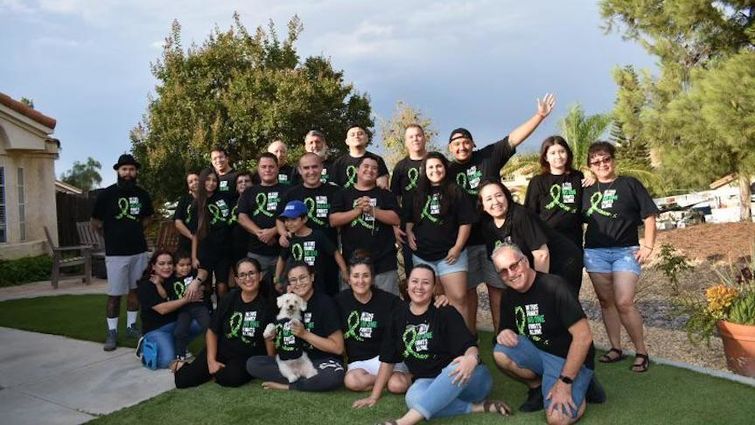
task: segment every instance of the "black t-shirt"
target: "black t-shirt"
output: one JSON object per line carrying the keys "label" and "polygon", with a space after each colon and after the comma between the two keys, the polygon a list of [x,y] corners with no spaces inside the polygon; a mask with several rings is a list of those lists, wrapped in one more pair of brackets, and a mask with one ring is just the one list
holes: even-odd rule
{"label": "black t-shirt", "polygon": [[[306,330],[325,339],[335,332],[340,330],[340,323],[336,304],[330,296],[319,292],[315,292],[307,302],[307,309],[302,313],[303,321]],[[303,347],[311,359],[334,358],[340,357],[335,354],[322,351],[305,342]]]}
{"label": "black t-shirt", "polygon": [[185,195],[179,199],[176,209],[174,213],[173,220],[181,220],[186,227],[193,233],[195,233],[197,224],[196,219],[198,218],[192,214],[191,209],[192,202],[194,201],[194,197],[191,195]]}
{"label": "black t-shirt", "polygon": [[393,364],[403,361],[415,379],[426,378],[434,378],[454,359],[464,354],[469,347],[477,345],[475,339],[466,326],[462,317],[454,307],[448,306],[437,308],[431,303],[426,312],[419,316],[415,316],[410,310],[409,303],[403,302],[395,310],[381,348],[380,361]]}
{"label": "black t-shirt", "polygon": [[644,186],[636,179],[632,177],[619,176],[611,183],[597,183],[585,189],[583,199],[582,208],[587,224],[585,239],[585,248],[629,247],[639,245],[638,228],[642,223],[644,218],[658,214],[658,209]]}
{"label": "black t-shirt", "polygon": [[[292,185],[297,184],[298,177],[298,173],[296,172],[296,168],[287,164],[285,164],[279,167],[278,178],[278,183],[288,186]],[[252,181],[254,185],[261,185],[261,180],[259,174],[255,171],[252,175]]]}
{"label": "black t-shirt", "polygon": [[249,303],[243,301],[240,289],[234,288],[221,299],[217,310],[213,316],[210,328],[216,335],[218,339],[218,352],[230,358],[246,358],[257,355],[267,355],[264,340],[263,333],[267,325],[275,321],[275,308],[269,301],[259,294]]}
{"label": "black t-shirt", "polygon": [[276,328],[275,346],[277,353],[281,360],[291,360],[300,358],[302,356],[304,348],[304,341],[293,334],[291,326],[292,322],[289,318],[286,318],[275,320]]}
{"label": "black t-shirt", "polygon": [[[531,288],[526,292],[522,293],[509,289],[501,302],[500,323],[501,329],[509,329],[520,335],[528,337],[533,344],[541,350],[562,358],[566,359],[572,340],[572,336],[568,330],[573,324],[586,317],[581,305],[570,292],[568,284],[561,278],[557,276],[538,272]],[[594,349],[592,345],[585,360],[585,366],[594,369]]]}
{"label": "black t-shirt", "polygon": [[221,176],[218,172],[219,179],[218,186],[216,191],[221,193],[228,194],[237,194],[236,185],[236,179],[238,175],[238,171],[232,169],[227,173]]}
{"label": "black t-shirt", "polygon": [[332,210],[332,204],[337,192],[341,189],[333,184],[322,184],[316,188],[307,188],[302,183],[289,189],[279,202],[277,215],[279,216],[284,210],[287,203],[292,200],[299,200],[303,202],[307,205],[309,211],[308,216],[307,226],[320,231],[324,233],[332,242],[337,244],[337,229],[330,226],[328,218]]}
{"label": "black t-shirt", "polygon": [[335,300],[338,305],[341,322],[341,328],[344,333],[345,349],[349,362],[368,360],[379,355],[384,335],[394,309],[402,302],[398,297],[373,286],[371,290],[373,295],[365,305],[356,299],[351,289],[347,289],[336,295]]}
{"label": "black t-shirt", "polygon": [[459,188],[453,186],[453,199],[447,200],[450,204],[444,218],[441,209],[442,195],[437,187],[431,188],[431,194],[427,196],[422,209],[418,215],[414,205],[416,192],[404,198],[403,209],[406,222],[415,224],[412,229],[417,243],[417,249],[414,254],[427,261],[437,261],[445,258],[449,250],[455,245],[459,230],[459,226],[474,223],[476,218],[475,207]]}
{"label": "black t-shirt", "polygon": [[[231,213],[235,203],[233,193],[221,192],[216,191],[207,201],[206,211],[206,215],[208,222],[208,231],[206,236],[203,240],[199,241],[199,247],[200,251],[206,253],[220,249],[220,250],[227,251],[231,227]],[[191,209],[192,215],[198,216],[195,205]]]}
{"label": "black t-shirt", "polygon": [[[333,169],[333,173],[331,181],[342,187],[347,188],[353,187],[357,181],[357,165],[361,157],[353,157],[347,153],[336,159]],[[368,151],[366,153],[378,159],[378,177],[387,176],[389,171],[383,158]]]}
{"label": "black t-shirt", "polygon": [[281,249],[280,257],[289,264],[295,262],[302,261],[315,268],[315,288],[320,289],[325,289],[327,275],[325,274],[328,264],[327,258],[332,258],[337,250],[337,246],[320,231],[312,229],[311,234],[304,236],[294,235],[289,241],[289,247]]}
{"label": "black t-shirt", "polygon": [[531,252],[538,249],[544,244],[548,247],[550,259],[550,273],[560,274],[572,264],[574,260],[582,256],[582,252],[571,241],[542,222],[535,214],[524,207],[517,204],[513,204],[502,227],[498,228],[490,217],[484,219],[482,228],[485,236],[488,255],[491,255],[495,248],[503,243],[515,243],[527,257],[534,269],[533,257]]}
{"label": "black t-shirt", "polygon": [[[506,163],[517,151],[511,146],[507,137],[481,149],[473,151],[470,159],[463,164],[453,161],[449,168],[449,174],[464,191],[475,206],[480,185],[486,179],[500,180],[500,171]],[[467,245],[471,246],[485,244],[479,226],[474,225]]]}
{"label": "black t-shirt", "polygon": [[[395,241],[392,226],[385,224],[366,214],[361,214],[356,219],[340,228],[341,236],[342,251],[345,258],[351,258],[352,253],[358,249],[365,250],[371,254],[376,274],[397,269]],[[332,212],[343,212],[352,210],[356,200],[361,197],[365,196],[369,197],[373,206],[383,210],[391,210],[400,214],[395,196],[389,191],[376,187],[365,192],[352,187],[340,191],[334,199]]]}
{"label": "black t-shirt", "polygon": [[583,190],[581,182],[584,176],[581,172],[575,171],[568,174],[554,175],[549,173],[538,175],[532,178],[527,188],[525,206],[536,214],[548,225],[571,240],[574,244],[581,248],[583,236],[582,219],[581,211]]}
{"label": "black t-shirt", "polygon": [[116,183],[100,192],[95,202],[92,214],[92,218],[102,221],[105,244],[106,256],[127,256],[139,254],[148,250],[142,224],[142,219],[152,216],[153,212],[152,200],[145,190],[137,186],[131,189],[120,189]]}
{"label": "black t-shirt", "polygon": [[170,279],[164,286],[170,300],[177,300],[183,297],[188,287],[193,280],[197,273],[193,271],[188,275],[183,277],[179,277],[174,274]]}
{"label": "black t-shirt", "polygon": [[[161,297],[154,283],[148,279],[142,279],[137,284],[137,295],[140,306],[140,313],[142,328],[142,333],[145,334],[175,321],[177,317],[177,312],[175,311],[163,315],[154,310],[153,307],[163,303],[169,301],[168,297]],[[167,285],[162,285],[168,295],[171,292]]]}
{"label": "black t-shirt", "polygon": [[394,167],[391,179],[390,190],[400,200],[403,206],[405,203],[403,199],[408,195],[414,193],[416,190],[420,174],[420,167],[423,160],[412,160],[407,156],[399,161]]}
{"label": "black t-shirt", "polygon": [[[238,203],[238,214],[242,213],[247,214],[252,221],[259,227],[263,229],[268,229],[276,226],[276,220],[279,203],[287,191],[287,187],[278,183],[271,186],[266,186],[258,185],[247,188],[241,196]],[[276,238],[272,245],[268,245],[260,241],[255,234],[251,234],[249,238],[249,251],[259,255],[270,256],[274,256],[278,255],[280,249]]]}

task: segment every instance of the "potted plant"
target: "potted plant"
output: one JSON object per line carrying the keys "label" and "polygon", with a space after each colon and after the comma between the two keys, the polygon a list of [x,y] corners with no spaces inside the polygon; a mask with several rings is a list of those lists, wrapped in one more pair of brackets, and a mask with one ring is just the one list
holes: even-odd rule
{"label": "potted plant", "polygon": [[704,298],[696,297],[682,298],[681,311],[689,315],[685,328],[692,343],[709,342],[711,336],[717,331],[722,340],[728,368],[734,372],[746,376],[755,377],[755,281],[752,274],[755,269],[755,260],[751,260],[749,265],[733,268],[733,273],[718,273],[722,281],[705,289]]}

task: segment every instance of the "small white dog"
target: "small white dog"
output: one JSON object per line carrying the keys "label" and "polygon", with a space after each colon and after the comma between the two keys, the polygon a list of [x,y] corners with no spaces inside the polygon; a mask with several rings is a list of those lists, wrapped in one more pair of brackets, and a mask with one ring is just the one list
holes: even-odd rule
{"label": "small white dog", "polygon": [[275,338],[277,353],[276,360],[281,374],[291,383],[303,377],[308,379],[315,376],[317,372],[307,354],[303,349],[303,341],[293,334],[291,327],[292,323],[301,323],[301,312],[307,308],[306,302],[298,295],[291,293],[287,293],[277,297],[277,304],[280,309],[276,322],[268,324],[263,334],[266,339]]}

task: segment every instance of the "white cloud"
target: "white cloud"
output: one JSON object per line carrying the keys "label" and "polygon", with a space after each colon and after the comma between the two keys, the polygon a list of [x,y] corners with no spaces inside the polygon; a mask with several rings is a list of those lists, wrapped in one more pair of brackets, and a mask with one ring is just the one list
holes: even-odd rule
{"label": "white cloud", "polygon": [[32,43],[38,47],[44,47],[67,48],[76,48],[82,45],[82,43],[76,40],[59,37],[41,36],[33,39]]}

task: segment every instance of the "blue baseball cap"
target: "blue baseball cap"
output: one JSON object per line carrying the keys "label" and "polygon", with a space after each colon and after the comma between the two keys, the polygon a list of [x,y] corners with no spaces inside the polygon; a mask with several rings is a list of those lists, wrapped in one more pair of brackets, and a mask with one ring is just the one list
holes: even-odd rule
{"label": "blue baseball cap", "polygon": [[298,200],[294,200],[287,203],[283,212],[279,217],[282,218],[298,218],[308,214],[308,209],[304,202]]}

